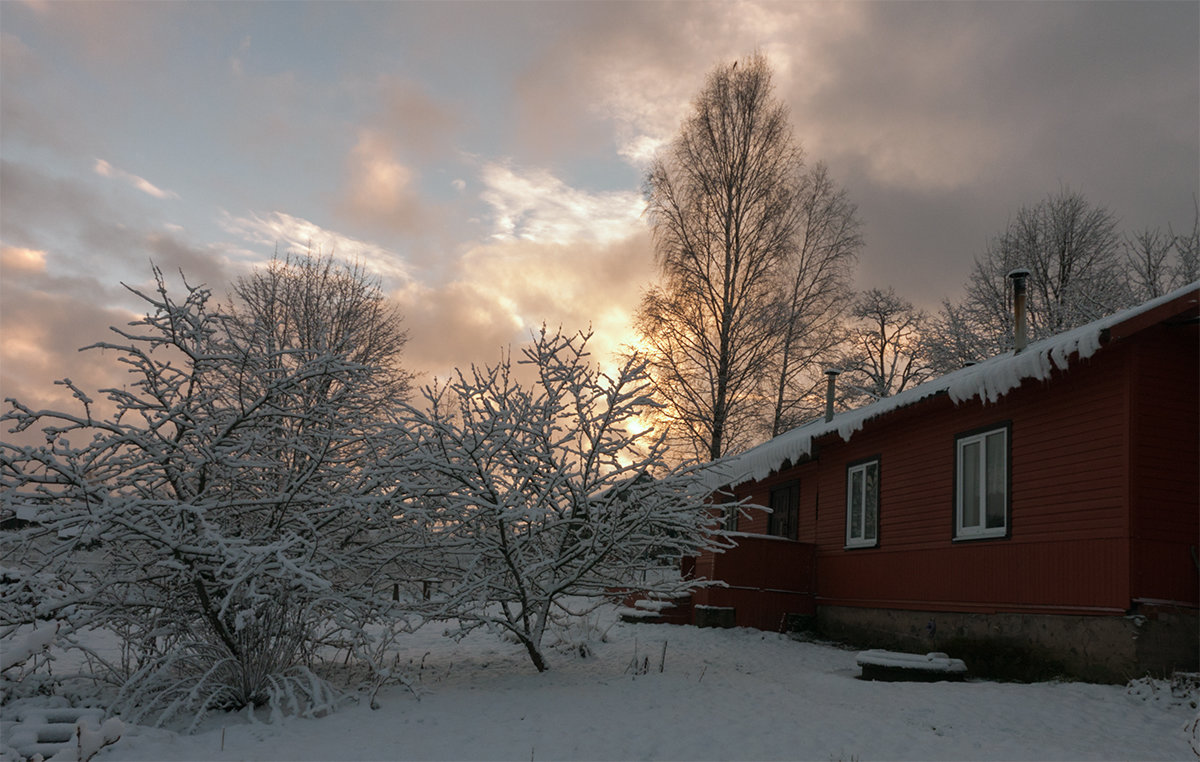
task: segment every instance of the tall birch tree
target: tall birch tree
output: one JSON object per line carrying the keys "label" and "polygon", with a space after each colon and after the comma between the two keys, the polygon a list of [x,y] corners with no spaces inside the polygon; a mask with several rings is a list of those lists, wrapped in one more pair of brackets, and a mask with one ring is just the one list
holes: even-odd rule
{"label": "tall birch tree", "polygon": [[645,293],[635,324],[648,355],[652,377],[676,443],[691,448],[695,456],[714,459],[749,442],[762,409],[763,381],[778,346],[775,315],[780,269],[794,248],[801,221],[800,186],[802,151],[794,141],[786,107],[773,93],[770,66],[760,54],[744,60],[718,66],[708,78],[678,136],[650,168],[645,187],[661,283]]}

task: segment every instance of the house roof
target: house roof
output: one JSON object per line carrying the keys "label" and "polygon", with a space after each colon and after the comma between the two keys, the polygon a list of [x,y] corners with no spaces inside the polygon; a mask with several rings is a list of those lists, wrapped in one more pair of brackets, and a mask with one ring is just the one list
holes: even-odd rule
{"label": "house roof", "polygon": [[764,478],[790,461],[794,463],[812,454],[813,441],[836,432],[846,442],[870,420],[941,394],[947,394],[955,405],[978,398],[992,404],[1028,379],[1047,380],[1054,369],[1067,370],[1071,364],[1092,356],[1104,343],[1125,338],[1197,305],[1200,300],[1200,280],[1163,296],[1043,340],[1032,342],[1018,354],[1010,351],[974,365],[960,369],[894,395],[856,409],[836,414],[831,421],[819,419],[788,431],[739,455],[715,463],[706,473],[705,480],[711,488],[729,487]]}

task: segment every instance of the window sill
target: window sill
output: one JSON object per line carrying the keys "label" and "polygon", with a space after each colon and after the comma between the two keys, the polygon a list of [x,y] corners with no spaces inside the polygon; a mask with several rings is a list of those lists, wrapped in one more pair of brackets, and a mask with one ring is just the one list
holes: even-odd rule
{"label": "window sill", "polygon": [[1009,538],[1009,533],[1006,528],[1005,530],[966,534],[961,534],[954,537],[952,542],[968,542],[984,540],[1001,540]]}
{"label": "window sill", "polygon": [[843,550],[851,550],[866,549],[878,547],[878,540],[870,540],[872,541],[847,543],[843,546]]}

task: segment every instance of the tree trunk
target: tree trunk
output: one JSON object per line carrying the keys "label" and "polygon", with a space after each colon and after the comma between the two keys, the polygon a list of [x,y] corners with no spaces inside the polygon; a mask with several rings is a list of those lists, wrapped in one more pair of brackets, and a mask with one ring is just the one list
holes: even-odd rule
{"label": "tree trunk", "polygon": [[544,672],[549,668],[537,645],[530,638],[522,636],[521,639],[526,648],[529,655],[534,665],[539,673]]}

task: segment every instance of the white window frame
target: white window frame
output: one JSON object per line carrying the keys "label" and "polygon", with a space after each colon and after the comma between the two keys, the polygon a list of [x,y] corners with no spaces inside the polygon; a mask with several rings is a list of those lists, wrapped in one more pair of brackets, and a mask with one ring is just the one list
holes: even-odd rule
{"label": "white window frame", "polygon": [[[846,478],[846,521],[845,548],[857,548],[874,547],[878,545],[880,474],[880,458],[874,458],[848,466]],[[875,489],[874,500],[873,526],[867,527],[867,507],[872,496],[868,494],[867,487],[868,483],[867,472],[873,468],[875,472],[874,485]],[[853,502],[857,493],[860,503],[859,520],[860,526],[854,527]],[[854,484],[856,474],[861,476],[857,491]]]}
{"label": "white window frame", "polygon": [[[1008,535],[1010,488],[1009,427],[1006,425],[958,437],[956,441],[955,470],[955,539],[974,539],[1004,537]],[[965,471],[970,458],[964,457],[964,452],[976,445],[975,464],[977,475],[974,493],[976,522],[969,525],[965,523],[967,497],[971,497]],[[1002,523],[997,527],[987,527],[989,483],[1001,487],[1000,500]],[[988,465],[991,460],[988,454],[1000,459],[999,474],[989,474]],[[993,437],[1000,435],[998,443]]]}

